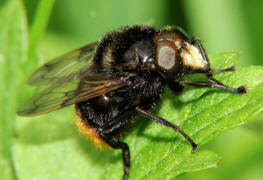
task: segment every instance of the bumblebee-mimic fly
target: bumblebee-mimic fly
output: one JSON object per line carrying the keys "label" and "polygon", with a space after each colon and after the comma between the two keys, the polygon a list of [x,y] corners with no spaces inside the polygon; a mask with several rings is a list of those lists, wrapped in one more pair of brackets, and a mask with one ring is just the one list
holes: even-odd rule
{"label": "bumblebee-mimic fly", "polygon": [[[96,42],[75,50],[57,58],[45,64],[34,72],[30,77],[28,81],[29,84],[40,88],[37,94],[27,101],[18,111],[18,115],[25,116],[30,116],[42,114],[74,104],[77,117],[77,124],[81,132],[90,137],[97,143],[104,143],[115,149],[121,149],[124,163],[124,172],[123,179],[127,180],[129,175],[130,163],[130,155],[129,146],[120,140],[121,135],[131,124],[133,116],[137,114],[141,114],[150,119],[160,124],[171,128],[178,132],[187,139],[195,151],[198,145],[176,125],[149,112],[150,108],[158,104],[164,91],[165,86],[168,86],[172,92],[176,94],[181,91],[184,86],[188,85],[192,86],[217,88],[239,94],[246,93],[245,85],[238,88],[228,87],[214,78],[212,73],[217,72],[235,71],[233,66],[225,69],[211,69],[209,59],[200,41],[196,38],[190,39],[181,29],[173,27],[166,27],[162,29],[158,29],[150,26],[140,25],[125,27],[120,30],[107,33],[103,38]],[[204,73],[207,77],[209,82],[196,82],[181,80],[180,77],[190,73]]]}

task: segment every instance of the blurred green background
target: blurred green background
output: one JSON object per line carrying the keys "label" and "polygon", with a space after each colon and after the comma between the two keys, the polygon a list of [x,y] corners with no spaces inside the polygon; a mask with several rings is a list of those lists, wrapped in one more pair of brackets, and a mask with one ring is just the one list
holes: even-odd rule
{"label": "blurred green background", "polygon": [[[201,39],[209,54],[212,55],[221,52],[235,51],[241,53],[239,66],[258,65],[263,65],[263,55],[262,51],[263,45],[263,25],[262,21],[263,17],[263,1],[227,0],[140,0],[56,0],[52,10],[53,2],[49,7],[52,11],[46,31],[37,49],[38,55],[42,62],[46,61],[67,51],[97,40],[106,32],[110,31],[125,25],[142,24],[150,24],[160,28],[166,25],[176,25],[181,27],[187,31],[190,36],[196,36]],[[222,157],[219,167],[198,172],[181,175],[178,179],[184,180],[193,179],[210,179],[263,180],[263,130],[263,115],[259,116],[243,127],[234,129],[227,132],[208,143],[201,148],[213,150]],[[24,0],[29,26],[29,33],[34,27],[34,20],[39,2],[45,3],[45,1],[29,0]]]}

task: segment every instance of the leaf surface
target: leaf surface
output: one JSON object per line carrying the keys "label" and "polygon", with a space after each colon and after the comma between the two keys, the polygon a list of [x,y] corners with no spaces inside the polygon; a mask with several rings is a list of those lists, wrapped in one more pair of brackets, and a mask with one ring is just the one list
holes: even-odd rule
{"label": "leaf surface", "polygon": [[[181,135],[166,127],[161,126],[146,119],[140,116],[136,118],[137,122],[124,139],[129,145],[131,153],[132,166],[129,180],[136,179],[173,179],[180,174],[215,167],[220,159],[215,153],[202,149],[202,145],[226,130],[244,124],[257,113],[262,110],[263,98],[263,68],[258,66],[239,69],[235,72],[218,73],[214,76],[227,85],[234,87],[238,87],[245,84],[248,88],[248,93],[245,95],[238,95],[216,89],[187,87],[179,96],[174,96],[167,91],[164,96],[160,104],[158,109],[153,110],[153,112],[166,119],[178,125],[198,143],[201,145],[201,149],[193,153],[190,145]],[[18,174],[21,179],[29,179],[33,177],[37,179],[102,179],[121,179],[123,172],[123,168],[121,155],[121,151],[108,149],[99,150],[77,133],[73,121],[74,117],[71,107],[48,114],[31,118],[20,118],[17,124],[19,137],[15,141],[14,151],[15,155],[14,157],[18,170]],[[238,59],[238,54],[234,53],[224,53],[211,57],[212,66],[215,68],[225,68],[236,64]]]}
{"label": "leaf surface", "polygon": [[4,179],[6,180],[15,178],[15,173],[14,166],[12,162],[12,153],[11,149],[12,145],[12,139],[14,135],[14,123],[16,118],[15,111],[16,110],[18,94],[21,93],[19,90],[23,81],[23,77],[26,77],[18,70],[23,68],[26,57],[27,49],[27,39],[26,20],[23,8],[21,1],[5,1],[2,5],[0,9],[0,162],[0,179]]}

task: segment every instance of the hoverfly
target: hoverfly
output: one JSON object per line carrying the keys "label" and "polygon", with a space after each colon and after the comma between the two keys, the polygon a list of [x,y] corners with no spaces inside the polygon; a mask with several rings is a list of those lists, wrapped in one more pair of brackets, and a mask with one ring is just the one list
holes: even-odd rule
{"label": "hoverfly", "polygon": [[[165,86],[168,86],[172,92],[176,94],[181,91],[183,87],[187,85],[199,87],[206,87],[217,88],[239,94],[247,93],[244,85],[238,88],[228,87],[214,78],[212,73],[217,72],[235,71],[233,66],[225,69],[211,69],[208,56],[200,41],[196,38],[190,39],[181,29],[174,27],[166,27],[162,29],[158,29],[150,26],[141,25],[129,26],[118,31],[114,31],[107,34],[99,41],[75,50],[57,58],[45,64],[34,72],[29,78],[28,83],[41,89],[38,93],[26,102],[17,112],[18,115],[25,116],[33,116],[53,111],[74,104],[78,121],[77,123],[80,130],[86,135],[93,137],[94,142],[98,143],[104,143],[115,149],[121,149],[124,163],[124,171],[123,180],[127,180],[129,175],[130,163],[130,153],[128,145],[120,140],[120,137],[131,124],[131,120],[135,114],[141,114],[154,121],[160,124],[171,128],[178,132],[186,138],[192,146],[194,151],[199,146],[176,125],[149,112],[150,108],[158,104],[164,91]],[[181,80],[178,79],[188,73],[204,73],[207,77],[209,82],[196,82]]]}

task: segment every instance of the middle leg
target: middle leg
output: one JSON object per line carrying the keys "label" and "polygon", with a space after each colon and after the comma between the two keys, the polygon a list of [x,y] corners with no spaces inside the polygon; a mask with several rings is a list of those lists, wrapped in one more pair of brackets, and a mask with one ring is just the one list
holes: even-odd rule
{"label": "middle leg", "polygon": [[151,113],[142,109],[138,106],[136,108],[136,111],[147,117],[152,119],[156,122],[160,124],[171,128],[178,132],[183,136],[185,136],[183,137],[187,139],[192,146],[194,152],[198,147],[198,145],[183,131],[179,128],[180,127],[166,120]]}

